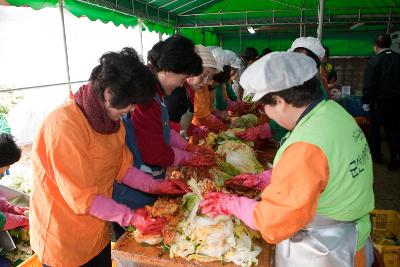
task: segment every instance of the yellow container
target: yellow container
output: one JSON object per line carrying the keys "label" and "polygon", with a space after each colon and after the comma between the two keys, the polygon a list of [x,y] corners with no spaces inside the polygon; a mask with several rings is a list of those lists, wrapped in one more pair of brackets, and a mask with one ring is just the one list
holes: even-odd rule
{"label": "yellow container", "polygon": [[29,258],[17,266],[20,267],[42,267],[42,265],[39,260],[37,256],[35,254],[33,255]]}
{"label": "yellow container", "polygon": [[371,213],[372,221],[372,237],[375,246],[381,254],[384,260],[386,267],[400,267],[400,246],[396,246],[396,242],[392,239],[396,239],[400,240],[400,215],[397,211],[391,210],[375,210]]}

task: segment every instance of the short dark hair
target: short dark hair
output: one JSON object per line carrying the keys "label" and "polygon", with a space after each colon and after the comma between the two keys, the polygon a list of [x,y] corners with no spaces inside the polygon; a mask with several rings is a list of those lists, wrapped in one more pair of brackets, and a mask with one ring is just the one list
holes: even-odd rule
{"label": "short dark hair", "polygon": [[3,167],[11,165],[19,161],[21,157],[21,150],[16,144],[12,135],[5,133],[1,133],[0,136],[0,167]]}
{"label": "short dark hair", "polygon": [[375,45],[380,48],[390,48],[391,46],[391,39],[390,35],[386,34],[380,34],[375,38],[374,43]]}
{"label": "short dark hair", "polygon": [[191,76],[196,76],[200,75],[203,71],[202,61],[200,57],[195,50],[195,46],[193,42],[187,38],[180,35],[174,35],[163,41],[156,43],[148,53],[147,59],[153,69],[157,72],[163,71],[167,71],[179,74],[185,74]]}
{"label": "short dark hair", "polygon": [[322,92],[320,88],[320,83],[318,78],[315,75],[314,77],[304,83],[304,84],[287,89],[282,91],[274,92],[269,93],[262,97],[259,101],[265,105],[267,104],[273,106],[277,104],[274,96],[279,96],[284,99],[287,103],[292,105],[297,108],[306,106],[322,97]]}
{"label": "short dark hair", "polygon": [[305,52],[306,55],[312,58],[316,62],[317,66],[317,68],[319,68],[321,64],[321,61],[317,55],[315,54],[310,50],[304,47],[298,47],[294,49],[293,52],[296,52],[301,53]]}
{"label": "short dark hair", "polygon": [[272,52],[272,49],[268,48],[264,48],[260,57],[260,58]]}
{"label": "short dark hair", "polygon": [[330,55],[330,51],[328,47],[324,45],[323,44],[323,48],[325,49],[325,55],[328,59]]}
{"label": "short dark hair", "polygon": [[254,61],[256,60],[258,56],[258,52],[256,48],[252,47],[247,47],[242,55],[242,57],[246,62],[247,64],[250,61]]}
{"label": "short dark hair", "polygon": [[149,102],[155,94],[156,80],[153,74],[140,60],[136,52],[133,48],[125,47],[119,52],[110,52],[103,54],[99,60],[100,64],[93,69],[90,77],[90,81],[93,85],[93,89],[103,101],[104,99],[104,91],[108,88],[112,97],[110,103],[113,108],[124,108],[131,104],[141,104]]}
{"label": "short dark hair", "polygon": [[230,65],[226,65],[223,67],[223,71],[213,75],[212,79],[216,82],[219,83],[224,83],[229,82],[230,78],[230,74],[231,70],[232,69]]}

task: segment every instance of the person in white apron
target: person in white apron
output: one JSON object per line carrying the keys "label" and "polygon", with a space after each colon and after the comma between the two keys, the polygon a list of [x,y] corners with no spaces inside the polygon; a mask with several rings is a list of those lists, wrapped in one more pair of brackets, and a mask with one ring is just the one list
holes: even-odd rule
{"label": "person in white apron", "polygon": [[234,215],[250,227],[261,232],[262,237],[268,242],[276,245],[275,263],[277,267],[286,266],[333,267],[342,266],[371,266],[373,259],[372,249],[369,237],[371,226],[369,212],[374,208],[373,179],[371,155],[365,137],[353,118],[339,105],[333,101],[324,99],[320,90],[315,61],[301,53],[285,52],[277,52],[269,54],[251,65],[242,75],[241,84],[244,89],[255,94],[253,101],[260,100],[267,115],[289,131],[283,140],[274,160],[273,169],[256,175],[243,174],[228,180],[226,184],[233,184],[249,188],[257,188],[262,190],[261,201],[231,194],[214,192],[206,195],[200,205],[202,213],[212,216],[221,214]]}

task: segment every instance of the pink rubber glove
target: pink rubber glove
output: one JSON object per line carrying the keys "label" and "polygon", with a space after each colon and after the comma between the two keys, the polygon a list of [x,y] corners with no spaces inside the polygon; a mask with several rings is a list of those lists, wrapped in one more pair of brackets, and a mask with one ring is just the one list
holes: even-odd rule
{"label": "pink rubber glove", "polygon": [[30,208],[26,207],[21,207],[14,205],[9,202],[2,196],[0,196],[0,211],[8,213],[10,213],[18,215],[24,215],[24,212]]}
{"label": "pink rubber glove", "polygon": [[219,192],[213,192],[204,196],[203,200],[200,204],[200,210],[202,214],[206,214],[212,217],[219,215],[233,215],[238,218],[242,220],[246,225],[255,230],[258,230],[254,223],[253,214],[255,206],[258,202],[256,200],[245,197],[240,197],[232,194],[228,194]]}
{"label": "pink rubber glove", "polygon": [[171,129],[170,134],[170,143],[172,147],[175,147],[180,149],[184,149],[188,144],[188,142],[178,133],[175,130]]}
{"label": "pink rubber glove", "polygon": [[3,230],[9,230],[14,229],[18,227],[22,227],[29,226],[29,219],[27,216],[21,215],[17,215],[10,213],[5,212],[4,214],[6,218],[6,220]]}
{"label": "pink rubber glove", "polygon": [[127,171],[124,177],[123,176],[122,182],[130,187],[147,193],[154,194],[162,194],[181,195],[186,193],[190,191],[189,187],[185,181],[176,179],[173,180],[155,179],[151,176],[139,170],[134,167],[130,167]]}
{"label": "pink rubber glove", "polygon": [[89,211],[89,214],[98,218],[102,220],[116,222],[124,227],[131,225],[135,226],[140,232],[145,233],[161,233],[163,227],[167,220],[163,217],[159,217],[151,218],[145,209],[130,210],[126,205],[120,204],[113,200],[109,198],[103,196],[97,195],[93,200],[92,205]]}
{"label": "pink rubber glove", "polygon": [[225,185],[229,186],[230,185],[241,187],[248,189],[252,189],[253,188],[262,191],[267,186],[271,183],[271,181],[272,169],[270,169],[265,171],[258,174],[251,174],[247,173],[241,174],[225,181]]}
{"label": "pink rubber glove", "polygon": [[207,154],[200,154],[182,150],[176,148],[172,148],[174,151],[175,158],[174,159],[173,166],[211,166],[216,164],[215,162],[215,158],[213,155]]}
{"label": "pink rubber glove", "polygon": [[272,133],[271,131],[268,123],[266,123],[255,127],[249,128],[243,131],[236,134],[238,137],[244,140],[249,141],[254,141],[257,139],[263,139],[272,138]]}

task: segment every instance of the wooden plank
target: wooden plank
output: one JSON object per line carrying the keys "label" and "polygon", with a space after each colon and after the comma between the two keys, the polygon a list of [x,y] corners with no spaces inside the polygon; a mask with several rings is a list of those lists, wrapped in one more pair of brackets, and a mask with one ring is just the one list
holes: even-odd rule
{"label": "wooden plank", "polygon": [[[171,259],[168,254],[164,253],[161,248],[150,246],[144,246],[135,241],[127,236],[127,232],[124,235],[120,237],[112,251],[112,258],[118,263],[129,263],[129,266],[154,267],[156,266],[173,267],[197,267],[201,266],[210,267],[236,267],[237,265],[230,263],[223,264],[217,261],[209,263],[198,263],[180,258],[175,258]],[[271,267],[271,246],[262,240],[256,240],[256,244],[262,247],[262,253],[258,256],[259,266],[266,267]],[[116,264],[119,267],[123,267],[120,265]]]}

